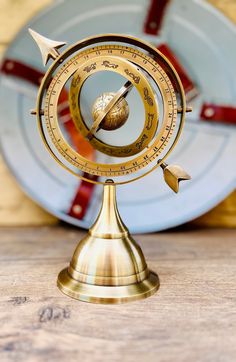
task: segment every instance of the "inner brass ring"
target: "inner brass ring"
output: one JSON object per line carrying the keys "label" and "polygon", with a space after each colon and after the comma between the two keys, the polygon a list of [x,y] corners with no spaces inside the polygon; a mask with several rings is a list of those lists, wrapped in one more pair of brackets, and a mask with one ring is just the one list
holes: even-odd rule
{"label": "inner brass ring", "polygon": [[[106,143],[94,136],[90,141],[93,147],[103,153],[115,157],[128,157],[139,153],[149,144],[155,135],[158,125],[158,110],[153,89],[145,76],[137,66],[127,60],[113,56],[101,56],[93,58],[83,64],[76,72],[71,83],[69,95],[70,112],[77,129],[86,139],[89,129],[85,123],[82,116],[79,104],[81,90],[86,80],[95,73],[103,71],[109,71],[117,73],[128,79],[138,91],[143,103],[145,111],[145,120],[143,129],[138,138],[133,142],[131,144],[119,146],[114,146]],[[144,88],[149,96],[149,99],[144,100]]]}

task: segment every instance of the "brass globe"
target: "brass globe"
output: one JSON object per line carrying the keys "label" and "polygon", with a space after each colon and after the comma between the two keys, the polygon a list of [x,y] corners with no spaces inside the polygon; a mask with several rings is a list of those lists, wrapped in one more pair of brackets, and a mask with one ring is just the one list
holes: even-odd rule
{"label": "brass globe", "polygon": [[[126,100],[122,97],[118,103],[112,108],[110,112],[108,112],[106,116],[100,125],[100,128],[108,131],[115,130],[119,128],[124,125],[127,120],[129,116],[129,106]],[[94,121],[104,110],[107,105],[111,100],[114,97],[115,93],[111,92],[106,92],[108,93],[104,93],[96,99],[92,108],[92,113]]]}

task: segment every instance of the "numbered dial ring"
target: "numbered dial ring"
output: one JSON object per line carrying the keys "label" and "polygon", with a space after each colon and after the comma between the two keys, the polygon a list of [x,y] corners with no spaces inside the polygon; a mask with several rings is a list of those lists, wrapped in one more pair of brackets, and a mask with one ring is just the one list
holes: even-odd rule
{"label": "numbered dial ring", "polygon": [[[76,171],[67,164],[70,164],[82,171],[94,175],[108,177],[116,177],[131,174],[142,169],[147,166],[151,165],[148,171],[127,181],[116,181],[117,184],[129,182],[144,176],[157,167],[167,156],[176,144],[182,129],[186,107],[183,89],[177,74],[174,69],[165,57],[149,44],[128,36],[112,35],[105,35],[86,39],[74,45],[57,58],[46,74],[40,88],[37,106],[37,115],[41,134],[46,145],[54,158],[68,170],[78,176]],[[155,82],[160,92],[163,104],[163,117],[160,129],[149,144],[141,152],[131,159],[129,158],[126,162],[105,164],[94,162],[83,157],[70,146],[63,136],[58,124],[57,113],[57,105],[60,93],[69,79],[74,76],[74,81],[79,74],[78,70],[83,69],[95,59],[101,67],[103,61],[110,62],[110,57],[114,57],[124,71],[129,66],[131,71],[135,71],[140,78],[145,73]],[[157,112],[151,113],[155,110],[152,88],[145,85],[145,75],[143,81],[143,86],[138,89],[143,101],[147,103],[145,128],[150,122],[150,114],[154,116],[153,129],[148,140],[152,138],[157,125]],[[177,108],[181,109],[177,132],[175,130],[177,119]],[[161,162],[155,163],[156,158],[161,154]],[[109,44],[93,46],[94,44],[108,42]],[[167,151],[163,153],[170,140],[171,142]],[[121,45],[118,43],[126,43],[135,47]],[[125,72],[127,79],[131,80],[131,76]],[[58,152],[62,157],[67,162],[63,162]],[[80,177],[91,182],[89,178]],[[79,89],[74,93],[79,95]],[[149,107],[153,103],[153,110]],[[139,67],[145,72],[139,71]],[[100,63],[98,52],[101,59]],[[104,182],[92,181],[98,183]],[[81,51],[84,47],[86,50]]]}

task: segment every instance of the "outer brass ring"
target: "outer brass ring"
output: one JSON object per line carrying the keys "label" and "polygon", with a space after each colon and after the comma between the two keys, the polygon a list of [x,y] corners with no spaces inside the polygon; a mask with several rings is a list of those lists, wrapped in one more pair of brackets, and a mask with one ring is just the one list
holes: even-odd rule
{"label": "outer brass ring", "polygon": [[[89,77],[98,72],[103,71],[112,71],[125,77],[131,81],[138,91],[143,102],[145,113],[145,120],[143,130],[137,139],[131,144],[120,146],[114,146],[104,143],[96,137],[93,137],[90,141],[94,148],[110,156],[121,157],[125,157],[134,155],[140,152],[150,143],[154,136],[158,125],[158,111],[153,90],[147,79],[141,71],[133,64],[125,59],[114,56],[101,56],[93,57],[82,65],[76,72],[71,83],[69,96],[70,110],[73,120],[79,132],[85,137],[87,136],[89,129],[84,122],[81,113],[79,105],[80,94],[83,84]],[[144,98],[143,89],[146,89],[152,102],[150,105]],[[113,66],[108,67],[106,61],[113,65]],[[154,115],[150,122],[150,114]]]}
{"label": "outer brass ring", "polygon": [[68,57],[72,54],[77,52],[81,49],[97,43],[110,42],[127,43],[143,49],[149,53],[153,58],[157,59],[172,76],[175,86],[178,91],[180,97],[179,101],[179,105],[182,109],[182,113],[180,115],[180,120],[177,133],[170,147],[158,162],[149,170],[141,175],[125,181],[115,182],[115,184],[125,184],[140,179],[154,170],[163,163],[175,146],[180,136],[184,123],[186,108],[186,103],[185,96],[182,84],[178,75],[174,68],[165,56],[150,44],[130,36],[125,36],[113,34],[109,34],[105,35],[102,35],[90,37],[79,42],[73,45],[69,48],[56,59],[45,75],[41,84],[39,91],[37,103],[37,116],[39,128],[42,137],[46,147],[54,159],[64,168],[79,178],[92,183],[105,185],[105,182],[99,181],[95,181],[79,175],[73,170],[62,162],[55,154],[52,150],[51,146],[48,142],[43,125],[42,115],[40,111],[43,107],[44,97],[45,91],[49,85],[54,72],[59,65]]}
{"label": "outer brass ring", "polygon": [[[139,53],[134,49],[126,47],[119,47],[118,50],[124,52],[124,48],[131,53],[135,52],[136,57],[134,62],[139,63],[137,53],[145,63],[145,68],[154,80],[156,74],[159,70],[159,78],[162,79],[158,83],[162,96],[164,104],[164,115],[162,127],[154,141],[151,147],[146,148],[144,152],[131,160],[128,160],[121,163],[105,164],[94,162],[83,157],[68,144],[60,129],[57,114],[57,105],[61,91],[68,80],[75,72],[82,59],[86,59],[92,55],[92,60],[100,48],[96,47],[88,50],[72,58],[69,62],[65,63],[64,68],[55,74],[47,90],[44,112],[47,131],[52,141],[59,152],[67,161],[77,168],[89,174],[107,177],[123,176],[134,172],[145,167],[159,156],[171,138],[175,126],[177,115],[177,105],[176,98],[173,86],[164,70],[151,58],[143,53]],[[150,98],[143,87],[144,99],[148,103]],[[99,51],[110,51],[112,46],[104,47]]]}

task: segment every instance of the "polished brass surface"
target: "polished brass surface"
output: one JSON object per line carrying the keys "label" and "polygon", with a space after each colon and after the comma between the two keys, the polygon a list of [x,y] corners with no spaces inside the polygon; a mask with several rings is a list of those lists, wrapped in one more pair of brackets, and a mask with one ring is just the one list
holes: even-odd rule
{"label": "polished brass surface", "polygon": [[[48,89],[45,105],[48,109],[46,117],[48,124],[52,125],[54,132],[51,136],[53,144],[58,145],[57,139],[60,139],[60,143],[61,155],[67,148],[67,153],[74,162],[76,156],[77,165],[81,164],[82,167],[86,167],[87,171],[102,176],[105,172],[107,176],[114,176],[114,172],[120,176],[125,174],[126,168],[129,168],[133,172],[137,171],[138,167],[134,168],[132,161],[128,165],[127,162],[116,164],[106,165],[95,163],[88,162],[82,158],[78,153],[75,155],[73,149],[64,146],[64,140],[63,135],[59,130],[56,110],[47,107],[51,99],[53,90],[58,96],[60,93],[60,87],[70,76],[74,72],[74,68],[78,68],[73,77],[70,88],[69,99],[71,116],[78,130],[84,137],[88,139],[93,147],[103,153],[115,157],[126,157],[138,154],[143,150],[147,150],[147,147],[154,137],[158,126],[158,108],[153,89],[148,80],[138,67],[139,63],[143,60],[136,56],[134,64],[130,61],[119,56],[120,52],[128,48],[121,46],[112,48],[111,45],[93,48],[82,53],[83,57],[86,57],[86,61],[80,66],[74,64],[76,58],[77,62],[81,61],[81,52],[67,68],[68,72],[66,75],[60,73],[55,75],[52,87]],[[145,114],[145,118],[142,131],[136,140],[129,144],[117,146],[105,143],[94,134],[107,113],[114,107],[121,97],[125,96],[134,87],[136,88],[143,103]],[[114,72],[125,77],[129,77],[129,81],[119,89],[98,118],[94,122],[91,128],[86,125],[82,116],[79,103],[81,90],[86,80],[96,73],[101,71]],[[172,123],[170,119],[166,118],[165,125],[174,127],[175,118]],[[163,97],[165,96],[164,85],[162,85],[161,90]],[[139,164],[143,160],[138,156],[133,161],[139,160]],[[144,92],[148,93],[149,97],[144,98]],[[170,111],[173,107],[170,106],[166,111]],[[107,67],[108,63],[115,67]],[[130,59],[133,52],[131,48]],[[169,99],[173,96],[169,94]]]}
{"label": "polished brass surface", "polygon": [[62,292],[72,297],[83,301],[99,303],[120,303],[145,298],[153,294],[159,288],[159,280],[157,275],[148,269],[146,262],[141,249],[131,236],[127,228],[122,221],[117,208],[116,197],[116,187],[114,183],[108,182],[104,187],[102,207],[97,219],[94,224],[90,229],[86,237],[81,240],[76,249],[72,258],[70,265],[59,274],[58,279],[58,286]]}
{"label": "polished brass surface", "polygon": [[44,66],[46,65],[50,58],[55,59],[60,55],[58,49],[62,47],[67,44],[64,42],[60,42],[49,39],[43,36],[31,29],[29,29],[29,31],[32,37],[33,37],[39,48],[41,53]]}
{"label": "polished brass surface", "polygon": [[[126,100],[122,97],[109,112],[107,112],[102,122],[100,123],[99,128],[110,131],[111,130],[115,130],[119,128],[124,125],[128,118],[129,114],[129,106]],[[109,103],[114,97],[115,93],[111,92],[107,92],[98,97],[95,102],[92,109],[92,113],[94,120],[96,120],[104,110]]]}
{"label": "polished brass surface", "polygon": [[[191,178],[180,166],[165,164],[165,160],[175,146],[181,134],[187,109],[183,87],[176,71],[166,58],[156,49],[149,44],[129,36],[110,34],[91,37],[76,43],[60,55],[57,49],[65,43],[51,41],[31,31],[31,34],[40,48],[45,64],[50,57],[55,60],[45,75],[39,90],[36,109],[32,111],[37,117],[40,133],[47,149],[58,163],[73,174],[86,181],[104,185],[102,208],[96,221],[87,234],[78,245],[68,268],[62,270],[58,277],[58,286],[62,292],[71,297],[84,301],[98,303],[121,303],[147,297],[153,294],[159,287],[159,277],[148,268],[141,249],[131,236],[127,228],[122,221],[117,208],[116,199],[116,184],[124,184],[142,178],[159,166],[163,167],[164,179],[174,192],[179,192],[179,181]],[[58,106],[60,94],[68,83],[70,84],[69,103],[72,118],[78,130],[95,149],[111,156],[111,163],[99,163],[94,160],[86,159],[70,146],[60,130],[58,119]],[[129,112],[127,96],[134,86],[137,90],[143,103],[145,114],[143,130],[137,139],[129,145],[116,146],[104,143],[98,136],[100,128],[111,131],[120,127],[126,122]],[[97,72],[103,71],[115,72],[127,79],[126,83],[115,93],[108,92],[98,97],[92,110],[93,118],[92,126],[88,128],[80,110],[81,90],[86,80]],[[100,181],[76,173],[75,169],[91,175],[110,177],[126,176],[146,168],[150,163],[151,169],[131,179],[117,182],[112,180]],[[158,96],[163,105],[162,123],[158,128],[159,118],[157,100]],[[125,162],[114,163],[114,157],[126,157]],[[161,154],[161,158],[156,163],[156,158]]]}
{"label": "polished brass surface", "polygon": [[[185,112],[187,113],[191,113],[193,110],[193,108],[188,106],[188,108],[187,106]],[[178,107],[177,111],[178,113],[182,113],[183,112],[183,108],[182,107]]]}
{"label": "polished brass surface", "polygon": [[189,180],[192,178],[191,177],[189,174],[188,175],[184,169],[177,165],[168,165],[165,163],[164,162],[161,166],[163,170],[164,178],[165,181],[170,188],[176,193],[180,192],[179,191],[179,182],[182,181]]}
{"label": "polished brass surface", "polygon": [[[56,59],[46,73],[39,90],[37,102],[37,118],[41,136],[47,149],[55,160],[63,167],[77,177],[89,182],[99,184],[104,184],[104,180],[91,178],[80,174],[73,168],[77,168],[89,174],[108,177],[118,177],[136,172],[150,164],[151,168],[135,177],[123,180],[114,180],[117,185],[129,183],[142,178],[156,169],[168,156],[178,142],[184,124],[186,108],[186,101],[183,87],[177,72],[165,56],[148,43],[127,35],[104,34],[87,38],[70,47]],[[131,68],[134,64],[139,67],[138,73],[134,76],[121,65],[120,70],[125,72],[125,77],[134,82],[145,74],[140,69],[145,70],[157,85],[161,93],[161,97],[164,105],[163,124],[151,145],[146,147],[144,152],[131,160],[119,163],[104,164],[87,160],[70,147],[59,129],[57,115],[57,106],[59,95],[68,79],[77,72],[79,68],[86,69],[85,62],[97,57],[98,61],[103,55],[103,69],[116,72],[116,68],[106,67],[111,55],[122,64],[127,61]],[[170,140],[172,141],[170,146],[162,157],[160,162],[154,162],[158,155],[163,152]],[[143,89],[143,100],[150,104],[150,92]],[[176,128],[177,110],[180,106],[182,111],[179,115],[178,127]],[[107,42],[117,42],[117,44],[98,45],[88,48],[92,45]],[[152,118],[157,116],[156,112],[150,114],[148,121],[152,123]],[[44,118],[40,113],[40,109],[44,109],[45,113]],[[64,62],[59,72],[55,74],[56,70]],[[131,46],[125,47],[119,43],[126,43]],[[76,55],[66,62],[67,58],[76,53]],[[55,150],[49,141],[48,136],[54,144]],[[173,78],[175,89],[169,77]],[[57,155],[58,151],[64,160]],[[178,100],[175,96],[178,91]],[[47,96],[44,95],[48,88]],[[79,114],[74,114],[77,119]],[[92,143],[96,137],[92,137]],[[169,70],[167,74],[164,69]],[[73,166],[71,169],[68,163]],[[90,67],[92,73],[94,69]],[[177,132],[173,131],[177,128]]]}
{"label": "polished brass surface", "polygon": [[[112,108],[116,106],[117,104],[121,99],[126,97],[133,87],[133,86],[132,82],[128,81],[121,88],[118,92],[113,94],[113,98],[112,96],[106,104],[105,107],[101,110],[100,111],[98,116],[94,114],[93,113],[94,119],[94,123],[91,128],[87,136],[87,138],[91,140],[95,132],[100,128],[107,129],[103,127],[100,127],[100,125],[103,121],[108,115],[112,109]],[[115,64],[113,64],[113,66],[118,66]],[[114,129],[112,130],[116,129],[118,128],[112,128]]]}

